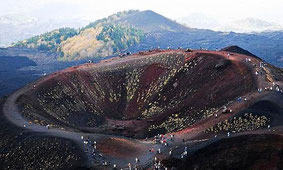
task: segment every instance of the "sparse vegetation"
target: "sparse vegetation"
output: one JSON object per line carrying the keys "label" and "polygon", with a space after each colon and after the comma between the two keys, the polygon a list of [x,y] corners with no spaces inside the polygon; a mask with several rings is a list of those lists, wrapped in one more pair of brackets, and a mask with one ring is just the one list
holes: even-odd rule
{"label": "sparse vegetation", "polygon": [[270,122],[270,119],[265,116],[255,115],[251,113],[246,113],[242,116],[238,117],[234,117],[228,120],[226,120],[215,125],[215,126],[208,128],[210,129],[205,130],[205,133],[214,132],[214,133],[221,132],[237,132],[249,131],[259,129],[267,126],[268,122]]}

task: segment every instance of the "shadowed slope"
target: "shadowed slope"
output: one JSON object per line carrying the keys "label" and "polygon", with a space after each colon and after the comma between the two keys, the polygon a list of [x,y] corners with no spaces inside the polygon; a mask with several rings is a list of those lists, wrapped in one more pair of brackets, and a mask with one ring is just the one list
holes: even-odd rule
{"label": "shadowed slope", "polygon": [[223,51],[224,51],[236,53],[245,55],[258,58],[257,56],[244,49],[243,49],[238,46],[228,46],[230,47],[226,47],[220,50]]}
{"label": "shadowed slope", "polygon": [[282,146],[283,138],[279,135],[275,135],[248,135],[240,136],[222,140],[211,144],[199,150],[193,155],[188,158],[183,164],[179,161],[179,169],[198,169],[196,170],[205,169],[282,169],[283,167],[282,153],[283,145]]}

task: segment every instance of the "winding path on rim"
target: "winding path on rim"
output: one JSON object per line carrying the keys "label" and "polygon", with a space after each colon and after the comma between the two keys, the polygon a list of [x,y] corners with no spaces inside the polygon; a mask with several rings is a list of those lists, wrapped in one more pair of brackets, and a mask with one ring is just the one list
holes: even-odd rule
{"label": "winding path on rim", "polygon": [[[89,145],[86,149],[80,136],[89,136],[90,140],[94,141],[98,140],[102,138],[120,138],[125,139],[134,143],[137,148],[141,148],[141,153],[132,157],[117,158],[111,157],[111,155],[108,159],[107,155],[103,160],[110,161],[113,165],[114,163],[120,168],[126,167],[130,162],[133,166],[135,163],[135,159],[137,156],[140,160],[140,166],[150,166],[156,155],[157,154],[149,154],[148,150],[152,148],[156,150],[160,147],[163,154],[168,156],[169,148],[163,145],[159,144],[154,144],[149,140],[138,140],[119,136],[103,135],[99,134],[75,132],[76,131],[54,128],[47,129],[45,126],[43,126],[33,123],[30,124],[28,120],[21,114],[17,106],[16,102],[17,98],[26,92],[32,87],[29,86],[25,86],[12,94],[8,97],[3,105],[3,112],[8,121],[17,126],[22,127],[26,124],[26,128],[32,131],[41,133],[43,135],[49,136],[53,136],[70,139],[76,142],[84,151],[93,149]],[[231,108],[233,110],[233,114],[224,114],[218,113],[218,119],[213,116],[198,122],[192,126],[185,129],[181,131],[173,133],[175,136],[175,140],[168,142],[170,147],[174,147],[179,146],[179,147],[185,144],[192,146],[196,143],[210,143],[208,142],[204,142],[210,140],[197,137],[202,135],[204,130],[218,123],[227,119],[246,107],[250,104],[248,99],[259,99],[269,95],[271,92],[256,93],[258,92],[251,92],[245,95],[247,97],[248,101],[247,103],[242,103],[234,102],[227,107]],[[245,58],[250,58],[253,60],[249,63],[247,63],[251,69],[255,72],[255,70],[252,66],[253,63],[259,65],[260,60],[255,58],[235,53],[231,53],[229,57],[230,60],[236,60],[241,62],[245,62]],[[96,159],[92,158],[90,152],[84,152],[88,158],[87,166],[91,167],[102,163],[102,159]],[[266,81],[264,76],[256,76],[258,86],[261,87],[271,86],[272,83]],[[204,53],[217,54],[222,56],[228,59],[227,52],[219,51],[200,51],[193,51],[199,53]],[[179,158],[180,156],[181,150],[176,149],[172,156]],[[217,138],[217,140],[226,136],[222,135]],[[261,133],[264,131],[255,131],[255,133]],[[281,85],[282,85],[282,82],[277,82]],[[283,101],[281,101],[282,106],[283,105]],[[168,137],[171,134],[167,134]],[[185,143],[183,141],[184,138]],[[45,77],[41,78],[44,79]]]}

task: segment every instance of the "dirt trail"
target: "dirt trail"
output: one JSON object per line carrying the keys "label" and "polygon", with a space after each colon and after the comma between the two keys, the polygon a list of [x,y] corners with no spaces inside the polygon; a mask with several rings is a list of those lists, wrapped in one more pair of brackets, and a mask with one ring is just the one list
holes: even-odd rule
{"label": "dirt trail", "polygon": [[[216,114],[220,115],[216,119],[214,116],[201,121],[190,127],[178,132],[172,133],[176,136],[174,141],[168,140],[169,147],[159,144],[152,144],[149,138],[149,141],[141,140],[137,140],[123,137],[108,135],[103,135],[86,133],[82,133],[53,128],[48,129],[44,126],[38,125],[33,123],[29,124],[28,120],[23,117],[16,104],[16,101],[19,96],[27,92],[31,87],[29,85],[15,92],[7,98],[3,106],[3,112],[8,121],[19,127],[25,127],[28,129],[35,132],[39,132],[45,135],[48,135],[71,139],[79,144],[83,150],[93,150],[89,144],[85,146],[80,138],[83,136],[89,136],[91,141],[98,141],[100,140],[114,137],[123,139],[132,142],[135,146],[141,150],[138,154],[130,158],[123,158],[105,157],[102,159],[92,158],[90,152],[86,152],[89,159],[87,163],[89,167],[101,164],[103,160],[107,160],[122,168],[127,166],[128,163],[135,164],[135,159],[137,156],[140,160],[139,166],[151,166],[155,156],[161,157],[163,155],[149,154],[148,150],[151,149],[157,150],[159,148],[161,149],[164,156],[167,157],[169,152],[169,148],[176,148],[176,146],[182,148],[184,138],[186,144],[193,145],[198,142],[203,143],[209,139],[197,138],[202,135],[204,130],[232,116],[244,108],[252,102],[268,95],[269,92],[258,93],[256,90],[245,95],[247,98],[247,103],[243,103],[234,102],[228,106],[233,110],[233,114],[221,114],[221,110]],[[227,52],[217,51],[194,51],[194,53],[205,53],[221,55],[230,60],[244,62],[248,56],[232,53],[228,58]],[[266,82],[264,76],[255,76],[259,87],[271,86],[272,82]],[[121,61],[115,59],[108,62],[105,66],[110,66],[127,60],[126,58]],[[259,59],[252,58],[251,62],[246,64],[255,71],[251,64],[259,64]],[[177,149],[175,150],[172,156],[179,158],[182,151]],[[247,133],[266,133],[266,130],[258,130],[260,131],[246,132]],[[130,60],[146,57],[151,55],[147,55],[145,56],[136,56]],[[94,66],[86,64],[82,69],[87,69]],[[44,77],[37,83],[45,81]],[[104,64],[99,64],[94,67],[99,67]],[[168,139],[170,134],[165,135]],[[282,82],[279,82],[282,86]]]}

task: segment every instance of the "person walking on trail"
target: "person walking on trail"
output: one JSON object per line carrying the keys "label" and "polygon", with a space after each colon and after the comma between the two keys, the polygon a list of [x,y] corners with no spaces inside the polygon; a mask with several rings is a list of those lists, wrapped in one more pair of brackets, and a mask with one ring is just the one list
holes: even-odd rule
{"label": "person walking on trail", "polygon": [[170,140],[173,141],[174,139],[173,134],[170,135]]}
{"label": "person walking on trail", "polygon": [[175,88],[179,85],[178,84],[176,81],[173,85],[174,89]]}
{"label": "person walking on trail", "polygon": [[158,167],[156,168],[161,169],[161,162],[159,160],[158,165]]}
{"label": "person walking on trail", "polygon": [[139,163],[140,162],[138,158],[136,158],[136,163]]}
{"label": "person walking on trail", "polygon": [[185,156],[187,156],[188,152],[186,151],[184,151],[183,154]]}
{"label": "person walking on trail", "polygon": [[255,75],[258,75],[260,73],[257,71],[256,70]]}

